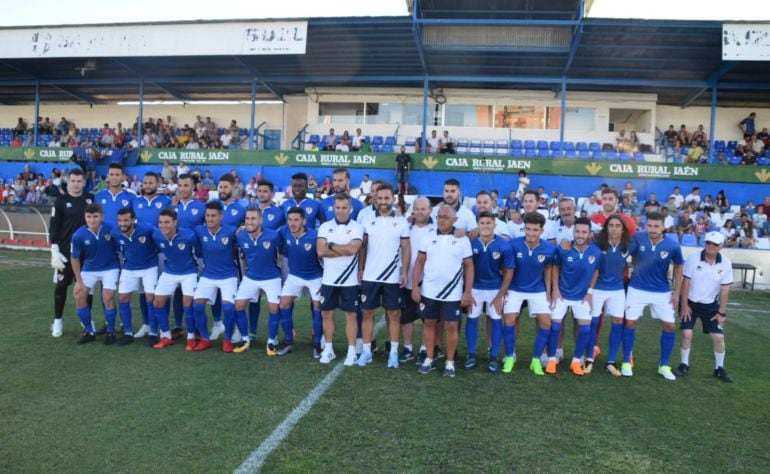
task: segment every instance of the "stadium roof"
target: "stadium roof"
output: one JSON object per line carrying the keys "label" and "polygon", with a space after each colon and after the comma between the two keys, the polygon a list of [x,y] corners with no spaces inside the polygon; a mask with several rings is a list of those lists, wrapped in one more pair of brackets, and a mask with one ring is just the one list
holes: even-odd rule
{"label": "stadium roof", "polygon": [[81,71],[88,58],[0,59],[0,104],[21,104],[34,102],[36,84],[40,85],[41,101],[94,103],[138,100],[139,82],[143,80],[144,100],[249,100],[255,81],[257,99],[270,99],[303,92],[306,87],[352,86],[367,87],[423,87],[426,78],[431,88],[451,87],[560,90],[563,80],[568,91],[605,91],[658,93],[658,103],[674,105],[710,105],[710,88],[717,83],[719,106],[770,107],[770,68],[768,62],[722,61],[722,22],[596,19],[583,17],[581,0],[497,0],[486,2],[481,9],[477,0],[409,0],[411,17],[309,18],[306,55],[269,55],[96,58],[93,70]]}

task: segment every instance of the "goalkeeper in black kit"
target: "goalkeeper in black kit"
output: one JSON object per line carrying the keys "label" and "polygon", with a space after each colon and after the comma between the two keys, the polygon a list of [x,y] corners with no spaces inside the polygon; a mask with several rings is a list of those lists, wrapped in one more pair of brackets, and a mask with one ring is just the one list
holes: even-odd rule
{"label": "goalkeeper in black kit", "polygon": [[85,208],[93,202],[93,194],[84,192],[85,178],[83,171],[77,167],[70,171],[66,191],[63,195],[58,196],[52,210],[50,222],[51,265],[54,269],[54,281],[55,285],[54,296],[54,319],[51,328],[53,338],[62,336],[63,330],[62,318],[67,296],[68,287],[74,282],[74,276],[70,261],[71,239],[76,230],[85,224]]}

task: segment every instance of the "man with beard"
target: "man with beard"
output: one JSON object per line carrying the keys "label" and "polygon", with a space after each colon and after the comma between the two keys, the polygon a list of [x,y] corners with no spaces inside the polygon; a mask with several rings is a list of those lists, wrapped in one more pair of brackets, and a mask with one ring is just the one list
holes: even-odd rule
{"label": "man with beard", "polygon": [[262,213],[262,227],[266,229],[277,230],[286,223],[286,218],[282,209],[274,204],[274,183],[264,179],[258,181],[256,191],[258,206]]}
{"label": "man with beard", "polygon": [[94,197],[94,202],[102,205],[104,222],[108,223],[113,227],[117,225],[117,214],[120,209],[132,205],[137,195],[127,190],[123,189],[122,184],[125,177],[123,165],[116,163],[111,163],[108,168],[107,183],[107,188],[97,193]]}
{"label": "man with beard", "polygon": [[494,209],[495,203],[490,192],[483,190],[477,193],[476,198],[476,215],[479,216],[483,213],[489,213],[494,217],[495,221],[494,235],[495,235],[509,241],[511,237],[505,223],[496,217],[493,211]]}
{"label": "man with beard", "polygon": [[476,237],[478,233],[475,216],[471,210],[462,205],[462,195],[460,182],[453,177],[445,181],[443,191],[443,202],[434,207],[431,216],[435,222],[437,220],[438,212],[441,207],[447,205],[455,210],[456,221],[454,223],[455,230],[458,231],[458,235],[466,235],[471,239]]}
{"label": "man with beard", "polygon": [[[322,200],[320,204],[321,210],[321,217],[324,222],[334,219],[334,195],[340,193],[350,194],[350,175],[348,169],[344,168],[339,168],[334,170],[332,177],[333,194]],[[364,207],[363,203],[357,199],[352,199],[352,205],[351,216],[353,220],[357,220],[359,213]],[[372,195],[374,196],[374,190]]]}
{"label": "man with beard", "polygon": [[299,207],[305,211],[306,219],[306,225],[308,229],[316,229],[317,222],[321,222],[321,208],[320,203],[312,198],[307,196],[307,187],[308,179],[306,173],[297,173],[291,176],[291,184],[292,198],[286,200],[282,205],[285,217],[288,218],[288,211],[295,207]]}

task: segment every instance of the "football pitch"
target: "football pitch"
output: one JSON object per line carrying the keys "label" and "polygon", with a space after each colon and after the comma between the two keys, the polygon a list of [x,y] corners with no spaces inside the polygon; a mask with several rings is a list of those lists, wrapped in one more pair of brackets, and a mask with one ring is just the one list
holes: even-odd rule
{"label": "football pitch", "polygon": [[[413,361],[389,370],[381,352],[370,367],[338,367],[344,355],[343,318],[339,315],[335,345],[338,358],[326,367],[311,358],[310,317],[305,299],[294,309],[298,344],[294,353],[277,359],[265,356],[266,310],[261,312],[259,343],[245,354],[224,354],[219,340],[212,351],[188,353],[180,341],[163,351],[146,347],[142,339],[127,347],[104,346],[101,339],[82,347],[74,345],[80,331],[71,296],[65,314],[64,337],[50,337],[53,289],[47,253],[0,250],[0,297],[4,335],[0,350],[0,472],[233,472],[246,461],[266,472],[481,472],[526,471],[767,472],[770,465],[770,383],[767,350],[770,345],[770,293],[733,291],[727,326],[727,368],[736,380],[730,385],[714,379],[710,339],[696,331],[689,376],[669,383],[657,374],[659,324],[646,316],[641,322],[635,352],[635,377],[615,378],[604,372],[602,354],[593,373],[579,379],[569,372],[567,358],[555,376],[536,377],[527,370],[532,348],[533,322],[525,320],[517,346],[519,359],[512,374],[489,374],[483,366],[448,380],[438,371],[419,376]],[[568,336],[564,349],[569,355],[574,345]],[[94,321],[104,320],[97,302]],[[606,348],[607,324],[601,335],[602,348]],[[382,345],[386,330],[381,329],[376,338]],[[672,367],[679,363],[679,353],[674,349]],[[135,326],[141,315],[134,307]]]}

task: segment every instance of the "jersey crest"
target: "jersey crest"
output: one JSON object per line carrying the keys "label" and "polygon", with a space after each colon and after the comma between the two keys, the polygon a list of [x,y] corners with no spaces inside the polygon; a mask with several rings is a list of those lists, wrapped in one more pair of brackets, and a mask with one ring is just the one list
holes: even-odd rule
{"label": "jersey crest", "polygon": [[266,241],[267,242],[263,242],[263,246],[265,249],[269,249],[271,245],[270,242]]}
{"label": "jersey crest", "polygon": [[122,201],[121,199],[121,203],[124,207],[127,206],[128,206],[129,202],[127,199],[123,199]]}
{"label": "jersey crest", "polygon": [[313,210],[313,208],[311,207],[306,207],[305,210],[306,214],[311,214]]}
{"label": "jersey crest", "polygon": [[589,256],[588,260],[589,264],[593,264],[595,261],[595,256]]}
{"label": "jersey crest", "polygon": [[198,214],[198,209],[194,208],[191,210],[191,214],[194,216]]}
{"label": "jersey crest", "polygon": [[138,241],[142,244],[144,244],[146,241],[146,237],[144,236],[140,236],[138,239]]}
{"label": "jersey crest", "polygon": [[537,259],[539,263],[543,263],[546,257],[544,256],[546,255],[538,255]]}
{"label": "jersey crest", "polygon": [[107,234],[104,236],[105,240],[110,241],[112,237],[111,234]]}
{"label": "jersey crest", "polygon": [[499,259],[501,255],[500,252],[492,252],[492,257],[494,260],[498,260]]}
{"label": "jersey crest", "polygon": [[660,254],[661,259],[664,259],[668,257],[669,253],[665,251],[662,251]]}
{"label": "jersey crest", "polygon": [[184,251],[186,244],[184,243],[179,243],[177,246],[180,251]]}
{"label": "jersey crest", "polygon": [[160,209],[162,207],[162,203],[161,202],[157,202],[155,205],[156,208]]}
{"label": "jersey crest", "polygon": [[271,214],[267,216],[267,220],[270,221],[274,220],[275,216],[276,215]]}
{"label": "jersey crest", "polygon": [[236,216],[238,214],[238,210],[236,209],[232,209],[231,211],[231,215],[234,216]]}
{"label": "jersey crest", "polygon": [[312,244],[310,243],[306,243],[304,244],[304,248],[306,251],[310,251],[312,247]]}
{"label": "jersey crest", "polygon": [[229,241],[229,237],[224,237],[223,239],[222,237],[222,241],[221,239],[222,244],[227,245]]}

